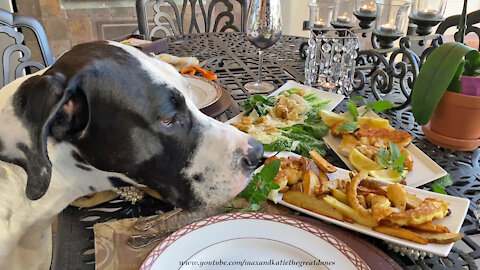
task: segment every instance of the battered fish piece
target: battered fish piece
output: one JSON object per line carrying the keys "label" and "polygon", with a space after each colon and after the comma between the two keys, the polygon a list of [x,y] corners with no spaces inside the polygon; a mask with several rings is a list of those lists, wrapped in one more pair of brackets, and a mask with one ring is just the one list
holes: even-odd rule
{"label": "battered fish piece", "polygon": [[443,201],[432,198],[426,198],[417,208],[408,210],[404,212],[397,213],[393,213],[387,218],[393,223],[401,226],[418,225],[430,221],[434,219],[440,219],[446,216],[448,209],[448,203]]}
{"label": "battered fish piece", "polygon": [[405,163],[405,167],[408,171],[412,171],[413,167],[413,160],[409,151],[403,147],[399,147],[400,152],[401,154],[405,153],[407,154],[406,156]]}
{"label": "battered fish piece", "polygon": [[412,135],[407,132],[399,130],[393,130],[385,128],[373,128],[367,125],[360,125],[359,129],[355,132],[355,136],[361,141],[368,140],[369,144],[378,147],[384,147],[388,146],[389,141],[391,141],[399,147],[404,147],[408,145],[412,140]]}
{"label": "battered fish piece", "polygon": [[350,134],[354,132],[352,131],[339,131],[338,128],[342,125],[348,121],[339,121],[339,122],[333,125],[330,129],[331,131],[331,135],[335,137],[342,137],[344,135]]}

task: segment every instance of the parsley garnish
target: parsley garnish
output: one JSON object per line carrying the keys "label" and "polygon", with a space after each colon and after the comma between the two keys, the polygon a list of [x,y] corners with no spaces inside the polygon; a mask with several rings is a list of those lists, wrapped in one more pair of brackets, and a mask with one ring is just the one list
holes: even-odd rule
{"label": "parsley garnish", "polygon": [[343,131],[348,131],[352,132],[356,130],[358,127],[358,122],[354,121],[349,121],[351,122],[346,122],[338,127],[337,130],[338,132]]}
{"label": "parsley garnish", "polygon": [[389,109],[393,108],[393,104],[390,102],[382,100],[380,100],[373,102],[368,102],[361,96],[356,96],[353,100],[352,102],[351,98],[349,101],[349,109],[350,113],[354,119],[354,121],[356,121],[358,116],[357,106],[353,101],[361,100],[363,100],[365,104],[366,109],[364,113],[360,116],[364,116],[368,111],[374,110],[378,112],[382,112]]}
{"label": "parsley garnish", "polygon": [[390,149],[380,148],[377,155],[378,159],[378,164],[382,166],[384,168],[389,168],[395,170],[401,175],[405,167],[405,161],[407,154],[408,153],[404,153],[400,154],[399,148],[391,141],[390,142]]}
{"label": "parsley garnish", "polygon": [[244,208],[239,211],[258,211],[260,207],[259,208],[259,203],[267,200],[270,190],[277,189],[281,186],[276,183],[273,180],[278,173],[280,167],[281,161],[280,159],[277,159],[264,166],[264,167],[260,172],[255,174],[250,182],[242,192],[237,197],[244,198],[251,203],[251,208]]}
{"label": "parsley garnish", "polygon": [[434,181],[432,187],[433,192],[439,193],[442,194],[447,194],[445,190],[445,187],[450,186],[453,184],[453,181],[449,173],[447,175]]}

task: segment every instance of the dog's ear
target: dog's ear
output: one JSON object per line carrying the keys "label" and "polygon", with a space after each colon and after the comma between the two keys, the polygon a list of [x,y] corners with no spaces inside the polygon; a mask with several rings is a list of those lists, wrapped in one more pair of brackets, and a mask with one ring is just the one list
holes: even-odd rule
{"label": "dog's ear", "polygon": [[17,143],[16,147],[23,153],[24,158],[18,158],[12,161],[23,168],[28,175],[26,189],[26,196],[32,200],[36,200],[42,197],[46,192],[50,183],[52,171],[52,165],[47,152],[47,137],[51,136],[57,140],[64,140],[79,130],[81,125],[86,126],[86,121],[78,121],[78,116],[83,111],[85,100],[78,93],[76,87],[69,87],[64,76],[60,74],[53,75],[45,75],[33,77],[23,83],[14,95],[14,108],[16,116],[21,120],[23,124],[28,130],[30,141],[29,143]]}

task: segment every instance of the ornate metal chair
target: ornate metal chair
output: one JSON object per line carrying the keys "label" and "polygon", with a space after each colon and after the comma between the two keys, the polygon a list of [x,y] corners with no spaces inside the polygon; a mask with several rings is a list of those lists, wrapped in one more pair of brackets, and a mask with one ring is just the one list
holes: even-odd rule
{"label": "ornate metal chair", "polygon": [[[31,73],[30,68],[42,69],[53,64],[55,60],[52,56],[45,31],[39,22],[33,18],[9,12],[0,8],[0,33],[4,33],[13,39],[13,45],[8,39],[2,38],[2,41],[9,42],[9,45],[4,49],[2,57],[3,79],[0,86],[2,87],[15,79],[20,77],[26,74]],[[43,63],[32,60],[32,54],[30,49],[24,44],[24,35],[21,31],[23,29],[30,29],[34,34],[38,43],[43,62]],[[16,52],[19,52],[18,57],[12,57]]]}
{"label": "ornate metal chair", "polygon": [[[229,30],[236,31],[245,31],[245,27],[247,12],[248,0],[208,0],[206,4],[201,0],[184,0],[180,10],[174,0],[136,0],[136,10],[139,29],[139,33],[143,35],[148,39],[154,37],[158,37],[182,34],[209,32],[224,32]],[[153,2],[154,17],[153,20],[154,24],[153,28],[149,30],[147,12],[147,7],[150,7]],[[235,21],[234,10],[235,5],[240,5],[240,18]],[[189,17],[185,15],[188,9],[191,13]],[[225,21],[224,25],[220,26],[221,21]],[[162,32],[164,35],[158,35],[157,32]],[[223,10],[219,10],[222,6],[223,3]]]}
{"label": "ornate metal chair", "polygon": [[[467,27],[465,31],[465,35],[466,35],[473,32],[477,35],[478,39],[480,41],[480,28],[479,26],[475,26],[476,24],[480,24],[480,10],[479,10],[472,12],[467,15]],[[436,31],[437,34],[441,34],[444,35],[447,30],[448,29],[452,27],[456,27],[459,23],[461,15],[455,15],[445,19],[438,27]],[[480,49],[480,42],[479,43],[478,41],[478,45],[477,49]]]}

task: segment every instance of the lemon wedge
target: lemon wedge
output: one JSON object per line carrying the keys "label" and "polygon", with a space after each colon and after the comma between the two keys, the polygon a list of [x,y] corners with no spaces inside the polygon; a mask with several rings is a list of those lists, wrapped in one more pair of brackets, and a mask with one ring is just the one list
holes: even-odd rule
{"label": "lemon wedge", "polygon": [[367,125],[373,128],[386,128],[390,129],[391,127],[388,120],[380,118],[361,117],[358,117],[357,120],[360,126],[361,125]]}
{"label": "lemon wedge", "polygon": [[369,171],[369,175],[377,179],[382,180],[393,182],[397,182],[402,180],[402,179],[406,177],[408,170],[403,170],[402,174],[398,173],[398,171],[397,170],[389,169],[384,169],[380,170],[375,170]]}
{"label": "lemon wedge", "polygon": [[359,171],[375,171],[383,169],[381,166],[374,161],[369,158],[356,149],[354,149],[350,152],[349,156],[349,160],[352,164],[355,169]]}
{"label": "lemon wedge", "polygon": [[339,114],[335,113],[331,111],[324,110],[320,110],[318,114],[322,119],[325,124],[329,127],[330,127],[337,123],[341,121],[347,121],[347,118]]}

